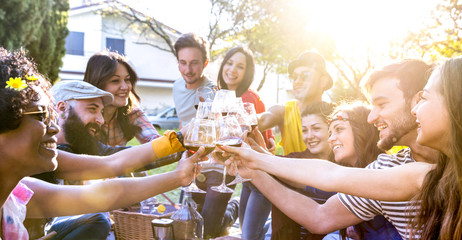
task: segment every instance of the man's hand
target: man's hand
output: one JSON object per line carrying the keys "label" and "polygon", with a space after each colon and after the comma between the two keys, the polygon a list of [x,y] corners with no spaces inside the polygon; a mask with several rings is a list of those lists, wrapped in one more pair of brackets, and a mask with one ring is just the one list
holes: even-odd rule
{"label": "man's hand", "polygon": [[182,157],[178,163],[176,170],[177,171],[181,174],[182,178],[182,185],[184,186],[190,184],[196,175],[199,174],[200,170],[200,166],[195,164],[197,162],[203,161],[207,159],[208,158],[204,155],[205,149],[204,151],[204,147],[200,147],[198,151],[191,156],[188,157],[188,152],[190,151],[185,151],[182,156]]}
{"label": "man's hand", "polygon": [[274,155],[275,155],[276,151],[277,144],[276,143],[274,138],[269,138],[268,141],[268,151]]}

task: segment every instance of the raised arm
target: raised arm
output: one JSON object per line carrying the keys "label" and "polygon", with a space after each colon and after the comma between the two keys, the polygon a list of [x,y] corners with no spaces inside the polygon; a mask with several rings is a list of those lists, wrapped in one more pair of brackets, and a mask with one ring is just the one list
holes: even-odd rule
{"label": "raised arm", "polygon": [[344,167],[324,160],[308,159],[296,159],[276,157],[258,153],[248,148],[223,147],[223,150],[237,154],[244,166],[254,169],[261,170],[281,178],[295,182],[318,188],[325,191],[334,192],[339,192],[371,199],[387,201],[398,201],[409,200],[419,191],[424,178],[435,165],[424,163],[412,163],[387,169],[379,169],[381,170]]}
{"label": "raised arm", "polygon": [[33,190],[34,194],[28,205],[27,217],[31,218],[61,216],[72,215],[96,212],[101,212],[128,206],[147,198],[176,188],[190,183],[194,176],[194,163],[205,150],[200,149],[196,154],[188,158],[184,157],[179,163],[176,170],[170,172],[148,177],[113,179],[94,184],[81,186],[57,185],[47,183],[37,179],[29,178],[24,179],[23,183]]}
{"label": "raised arm", "polygon": [[275,105],[271,107],[267,110],[267,111],[257,115],[259,119],[258,122],[258,127],[262,132],[268,129],[272,128],[276,126],[283,126],[284,118],[284,114],[285,110],[284,106],[280,105]]}
{"label": "raised arm", "polygon": [[346,208],[345,208],[336,195],[329,198],[327,202],[321,205],[310,198],[288,188],[283,185],[265,172],[257,171],[252,175],[252,182],[270,201],[286,215],[313,233],[320,234],[324,234],[362,222],[362,220],[357,217]]}
{"label": "raised arm", "polygon": [[97,179],[118,176],[133,171],[142,167],[151,162],[184,149],[178,140],[175,132],[172,131],[165,134],[166,135],[144,144],[120,151],[110,156],[100,156],[80,155],[59,151],[58,156],[58,167],[56,171],[56,176],[60,178],[71,180],[76,180]]}

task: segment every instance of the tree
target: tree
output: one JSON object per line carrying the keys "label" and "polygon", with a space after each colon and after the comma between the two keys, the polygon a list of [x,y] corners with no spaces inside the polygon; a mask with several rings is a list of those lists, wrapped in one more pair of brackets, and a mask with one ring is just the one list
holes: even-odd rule
{"label": "tree", "polygon": [[[422,29],[409,33],[407,38],[403,47],[406,54],[418,54],[423,58],[425,58],[430,61],[436,61],[442,58],[447,58],[462,55],[462,5],[456,0],[442,0],[440,4],[438,4],[428,21]],[[393,54],[397,55],[395,50]]]}
{"label": "tree", "polygon": [[19,0],[0,0],[0,46],[1,46],[9,50],[17,49],[23,47],[31,42],[36,40],[36,36],[45,17],[42,15],[41,11],[51,6],[51,1],[20,0]]}
{"label": "tree", "polygon": [[39,1],[33,0],[0,0],[0,45],[7,49],[12,50],[23,48],[27,50],[38,65],[38,68],[41,73],[46,75],[53,81],[58,78],[59,68],[62,64],[61,58],[64,56],[65,52],[64,46],[66,37],[68,33],[67,26],[67,13],[69,9],[69,5],[67,0],[43,0]]}
{"label": "tree", "polygon": [[[216,60],[217,56],[224,54],[231,46],[239,44],[248,45],[255,55],[257,62],[264,67],[263,77],[257,90],[261,89],[269,72],[273,71],[281,73],[286,72],[288,61],[295,58],[303,51],[316,47],[323,54],[331,56],[332,42],[322,34],[316,33],[306,33],[304,15],[297,1],[293,0],[210,0],[211,7],[208,33],[206,37],[210,45],[211,61]],[[106,16],[120,16],[127,20],[128,24],[124,28],[130,28],[138,32],[140,36],[140,44],[147,44],[162,50],[174,52],[173,46],[176,36],[175,31],[157,20],[116,0],[111,0],[110,7],[100,12]]]}
{"label": "tree", "polygon": [[46,75],[53,82],[58,79],[60,70],[59,68],[62,66],[62,57],[66,54],[65,43],[66,36],[68,35],[67,23],[69,6],[68,1],[64,0],[54,0],[52,3],[52,7],[42,12],[45,17],[40,30],[37,34],[37,39],[26,45],[26,49],[28,49],[31,55],[38,64],[38,68],[39,72]]}

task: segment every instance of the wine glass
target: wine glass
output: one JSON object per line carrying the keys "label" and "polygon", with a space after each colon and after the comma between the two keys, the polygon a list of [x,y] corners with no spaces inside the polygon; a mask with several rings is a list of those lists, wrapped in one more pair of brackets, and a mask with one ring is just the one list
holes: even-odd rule
{"label": "wine glass", "polygon": [[226,116],[228,113],[232,113],[232,111],[235,111],[235,107],[236,103],[235,99],[236,97],[235,91],[222,89],[222,90],[217,91],[214,100],[213,99],[212,111],[216,116],[214,117],[218,117],[218,115]]}
{"label": "wine glass", "polygon": [[204,86],[202,87],[198,87],[195,91],[195,100],[194,105],[197,111],[200,102],[213,102],[215,94],[215,93],[214,89],[209,87]]}
{"label": "wine glass", "polygon": [[199,102],[198,107],[196,113],[196,119],[212,119],[213,117],[211,113],[212,104],[214,103],[210,102]]}
{"label": "wine glass", "polygon": [[[186,149],[190,151],[196,153],[202,145],[205,149],[205,154],[209,154],[210,152],[214,150],[216,143],[216,136],[215,123],[213,120],[203,119],[192,119],[184,140],[184,144]],[[206,193],[206,192],[198,188],[196,182],[196,178],[194,178],[192,183],[188,186],[183,188],[184,192]],[[195,173],[197,166],[197,162],[195,164],[194,171]]]}
{"label": "wine glass", "polygon": [[[231,115],[227,115],[229,116],[224,116],[217,119],[218,125],[217,123],[218,133],[216,144],[218,146],[232,146],[236,147],[241,146],[242,142],[241,138],[242,132],[239,124],[235,116]],[[224,193],[231,193],[235,191],[232,189],[227,187],[225,183],[226,177],[226,166],[224,166],[222,184],[218,186],[211,187],[212,190]]]}
{"label": "wine glass", "polygon": [[[250,116],[245,108],[245,106],[252,107],[253,109],[253,104],[251,103],[243,103],[241,98],[236,98],[236,102],[238,107],[238,112],[236,116],[242,132],[247,131],[251,132],[250,131],[252,130],[251,125],[251,116]],[[248,181],[251,181],[251,179],[247,179],[240,176],[238,170],[237,164],[235,160],[234,162],[234,166],[236,170],[236,175],[235,179],[231,182],[227,184],[228,186]]]}
{"label": "wine glass", "polygon": [[258,118],[256,112],[255,107],[253,103],[251,103],[245,102],[247,103],[243,103],[243,108],[247,115],[247,119],[250,125],[252,130],[256,129],[255,128],[258,124]]}

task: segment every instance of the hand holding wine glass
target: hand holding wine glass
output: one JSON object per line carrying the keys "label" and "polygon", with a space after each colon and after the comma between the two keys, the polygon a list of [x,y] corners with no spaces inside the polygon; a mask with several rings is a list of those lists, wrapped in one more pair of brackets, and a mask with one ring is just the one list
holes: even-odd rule
{"label": "hand holding wine glass", "polygon": [[[201,147],[205,147],[205,156],[211,152],[215,149],[216,139],[215,123],[213,120],[201,119],[193,119],[190,124],[188,131],[184,139],[184,144],[186,149],[194,153]],[[191,192],[206,193],[206,192],[198,188],[194,178],[192,183],[188,187],[182,188],[186,192]]]}
{"label": "hand holding wine glass", "polygon": [[[241,138],[242,132],[239,124],[235,116],[229,115],[224,117],[217,119],[218,123],[218,132],[217,143],[216,141],[217,146],[233,146],[237,147],[241,146],[242,142]],[[231,193],[234,191],[227,187],[225,183],[226,173],[226,164],[225,166],[223,176],[223,180],[221,185],[212,187],[212,190],[225,193]],[[239,176],[237,174],[236,178]]]}

